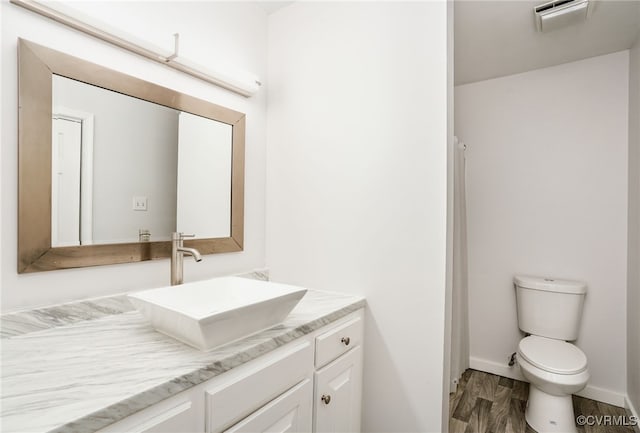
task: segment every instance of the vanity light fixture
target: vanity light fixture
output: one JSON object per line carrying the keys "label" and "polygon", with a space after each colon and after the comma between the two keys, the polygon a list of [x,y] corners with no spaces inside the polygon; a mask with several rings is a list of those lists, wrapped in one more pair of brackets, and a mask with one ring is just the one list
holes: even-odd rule
{"label": "vanity light fixture", "polygon": [[261,83],[259,79],[251,74],[245,72],[228,70],[215,70],[203,66],[182,57],[178,53],[179,34],[174,34],[175,42],[174,52],[169,52],[93,18],[87,16],[76,10],[58,2],[43,2],[35,0],[10,0],[10,2],[80,31],[149,59],[166,65],[192,76],[247,97],[251,96],[259,90]]}

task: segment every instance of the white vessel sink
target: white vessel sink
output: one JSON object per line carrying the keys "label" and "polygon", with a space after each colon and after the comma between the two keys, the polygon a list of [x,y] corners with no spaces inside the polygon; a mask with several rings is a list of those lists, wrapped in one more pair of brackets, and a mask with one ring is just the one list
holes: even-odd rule
{"label": "white vessel sink", "polygon": [[156,330],[201,350],[205,351],[281,323],[306,293],[306,289],[293,286],[238,277],[225,277],[142,291],[128,296],[134,305],[151,323]]}

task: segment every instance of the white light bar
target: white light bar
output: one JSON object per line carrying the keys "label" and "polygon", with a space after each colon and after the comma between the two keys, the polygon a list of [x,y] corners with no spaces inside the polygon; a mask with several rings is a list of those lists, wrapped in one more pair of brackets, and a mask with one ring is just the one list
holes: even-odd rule
{"label": "white light bar", "polygon": [[239,71],[223,70],[218,71],[202,66],[183,58],[178,55],[178,35],[176,34],[175,52],[169,52],[93,18],[87,16],[76,10],[56,2],[42,2],[34,0],[10,0],[10,2],[80,31],[149,59],[166,65],[197,78],[235,92],[246,97],[251,96],[257,92],[261,85],[260,80],[251,74]]}

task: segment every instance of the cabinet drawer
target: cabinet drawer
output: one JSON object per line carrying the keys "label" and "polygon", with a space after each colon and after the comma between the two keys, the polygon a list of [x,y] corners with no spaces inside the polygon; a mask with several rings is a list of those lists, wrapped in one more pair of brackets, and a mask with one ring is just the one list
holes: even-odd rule
{"label": "cabinet drawer", "polygon": [[363,319],[361,315],[357,316],[316,337],[315,342],[316,353],[315,354],[315,364],[316,368],[320,368],[338,357],[352,348],[361,344],[363,337]]}
{"label": "cabinet drawer", "polygon": [[311,432],[312,410],[312,384],[310,378],[305,380],[266,405],[232,427],[224,432],[227,433],[257,433],[268,432],[272,433],[283,432]]}
{"label": "cabinet drawer", "polygon": [[115,423],[99,431],[99,433],[154,433],[197,432],[202,431],[202,425],[198,414],[195,408],[195,403],[186,395],[183,396],[173,397]]}
{"label": "cabinet drawer", "polygon": [[260,362],[244,369],[216,387],[206,390],[206,432],[211,433],[219,432],[227,428],[266,404],[308,377],[311,373],[313,352],[310,342],[306,341],[278,351],[274,351],[260,358]]}

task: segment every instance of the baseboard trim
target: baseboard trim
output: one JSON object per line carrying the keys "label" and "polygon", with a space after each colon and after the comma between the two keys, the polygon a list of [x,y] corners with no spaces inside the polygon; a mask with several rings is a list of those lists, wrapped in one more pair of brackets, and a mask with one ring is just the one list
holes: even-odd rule
{"label": "baseboard trim", "polygon": [[[507,365],[484,359],[474,357],[470,357],[470,368],[522,381],[526,381],[521,372],[517,364],[512,367]],[[626,407],[628,400],[625,395],[614,391],[589,385],[587,385],[583,390],[575,395],[614,405],[620,407]]]}
{"label": "baseboard trim", "polygon": [[486,372],[521,381],[526,381],[520,370],[519,366],[517,364],[512,367],[508,366],[508,364],[503,364],[475,357],[470,357],[470,368],[481,371]]}
{"label": "baseboard trim", "polygon": [[576,394],[576,395],[620,407],[625,407],[625,394],[620,393],[610,390],[598,387],[587,385],[584,389]]}
{"label": "baseboard trim", "polygon": [[636,408],[632,403],[628,396],[629,395],[625,396],[625,405],[624,407],[630,411],[632,415],[636,417],[636,419],[640,419],[639,414],[639,413]]}

